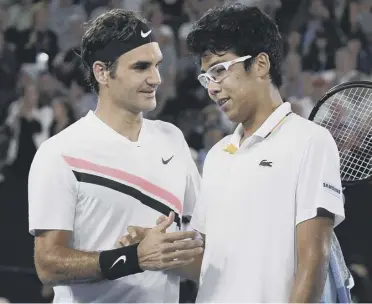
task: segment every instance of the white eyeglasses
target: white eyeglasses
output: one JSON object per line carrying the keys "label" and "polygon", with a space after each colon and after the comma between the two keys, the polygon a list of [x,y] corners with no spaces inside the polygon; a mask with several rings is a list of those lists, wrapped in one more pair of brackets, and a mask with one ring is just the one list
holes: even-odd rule
{"label": "white eyeglasses", "polygon": [[209,81],[212,81],[216,83],[219,83],[228,76],[227,70],[228,72],[229,67],[236,63],[243,62],[248,59],[252,57],[253,56],[248,55],[246,56],[240,57],[233,60],[217,64],[209,68],[206,72],[199,75],[197,79],[198,79],[201,84],[204,88],[208,88]]}

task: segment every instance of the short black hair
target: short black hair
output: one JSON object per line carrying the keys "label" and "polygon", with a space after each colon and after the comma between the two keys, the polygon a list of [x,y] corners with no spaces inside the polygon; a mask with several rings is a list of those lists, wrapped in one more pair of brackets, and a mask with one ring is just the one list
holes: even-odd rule
{"label": "short black hair", "polygon": [[[283,41],[277,25],[271,18],[256,7],[251,7],[241,4],[226,4],[212,8],[207,11],[203,17],[195,24],[187,37],[187,44],[189,49],[192,53],[203,57],[207,51],[216,54],[231,51],[240,56],[251,55],[253,58],[261,52],[265,52],[269,56],[270,62],[270,77],[273,84],[278,88],[282,85],[281,65],[283,56]],[[248,69],[254,61],[248,59],[245,63],[245,68]]]}
{"label": "short black hair", "polygon": [[[147,21],[132,11],[128,11],[121,9],[114,9],[102,14],[92,21],[87,24],[87,28],[83,36],[81,46],[81,57],[84,65],[88,71],[87,81],[93,90],[98,94],[99,88],[98,83],[94,77],[93,68],[91,65],[92,59],[95,52],[104,48],[110,41],[124,42],[130,39],[135,33],[135,29],[140,22],[147,23]],[[105,62],[106,67],[110,72],[110,76],[115,78],[115,74],[117,65],[117,60],[110,62]]]}

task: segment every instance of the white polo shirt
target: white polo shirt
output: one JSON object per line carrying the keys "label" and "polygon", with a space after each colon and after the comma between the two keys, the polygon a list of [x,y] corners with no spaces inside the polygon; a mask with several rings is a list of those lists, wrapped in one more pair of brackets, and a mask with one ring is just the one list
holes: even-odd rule
{"label": "white polo shirt", "polygon": [[[168,215],[172,209],[176,214],[175,223],[166,231],[176,231],[181,224],[181,216],[191,215],[199,188],[200,178],[196,166],[191,157],[189,149],[181,131],[173,125],[160,121],[144,120],[140,133],[138,142],[132,142],[110,128],[90,112],[87,116],[42,144],[33,161],[29,177],[29,233],[34,234],[36,230],[72,230],[71,248],[86,251],[101,251],[115,248],[115,244],[121,236],[127,234],[127,226],[132,225],[147,227],[154,227],[159,216],[163,214]],[[103,281],[92,284],[80,284],[68,286],[58,286],[54,288],[55,294],[54,302],[126,302],[178,302],[179,286],[179,277],[167,272],[158,272],[146,271],[113,281]]]}
{"label": "white polo shirt", "polygon": [[344,219],[344,211],[341,187],[338,150],[332,137],[327,130],[291,112],[290,103],[284,103],[270,116],[258,130],[239,147],[243,127],[238,126],[234,134],[224,138],[211,149],[205,161],[201,191],[191,221],[191,227],[206,235],[206,247],[203,260],[197,302],[288,302],[294,281],[296,269],[296,248],[295,235],[296,225],[316,216],[318,208],[324,208],[335,214],[335,226]]}

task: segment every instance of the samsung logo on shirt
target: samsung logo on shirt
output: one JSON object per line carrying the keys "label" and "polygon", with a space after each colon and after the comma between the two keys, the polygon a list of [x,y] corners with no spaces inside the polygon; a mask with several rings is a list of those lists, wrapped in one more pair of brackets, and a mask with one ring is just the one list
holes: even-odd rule
{"label": "samsung logo on shirt", "polygon": [[324,187],[333,191],[337,193],[337,194],[341,194],[341,190],[340,190],[333,186],[329,184],[324,182],[323,184],[323,188]]}

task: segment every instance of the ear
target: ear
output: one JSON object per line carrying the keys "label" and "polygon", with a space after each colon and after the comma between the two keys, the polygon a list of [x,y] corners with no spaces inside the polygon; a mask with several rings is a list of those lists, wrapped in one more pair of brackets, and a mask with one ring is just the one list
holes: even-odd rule
{"label": "ear", "polygon": [[108,80],[109,72],[106,68],[106,66],[103,62],[99,61],[95,61],[93,65],[93,72],[96,79],[98,83],[99,83],[102,85],[106,85]]}
{"label": "ear", "polygon": [[256,75],[261,78],[265,78],[269,75],[270,67],[270,61],[269,56],[265,53],[261,53],[256,56],[255,64],[256,68]]}

